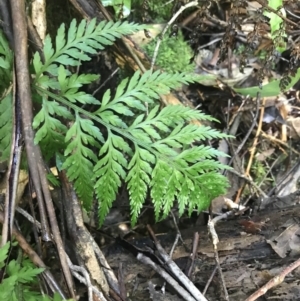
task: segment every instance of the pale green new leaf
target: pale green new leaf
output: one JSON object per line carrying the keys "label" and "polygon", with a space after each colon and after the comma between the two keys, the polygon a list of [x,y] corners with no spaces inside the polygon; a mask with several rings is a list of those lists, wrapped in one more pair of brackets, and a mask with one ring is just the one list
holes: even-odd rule
{"label": "pale green new leaf", "polygon": [[269,83],[261,87],[255,86],[256,87],[240,88],[234,88],[235,91],[243,95],[248,95],[251,97],[257,97],[257,93],[259,93],[261,98],[262,97],[267,97],[278,96],[282,93],[286,92],[287,91],[291,88],[299,81],[300,77],[300,68],[298,68],[296,73],[294,77],[290,77],[290,82],[286,85],[284,90],[281,89],[280,84],[280,79],[273,80]]}

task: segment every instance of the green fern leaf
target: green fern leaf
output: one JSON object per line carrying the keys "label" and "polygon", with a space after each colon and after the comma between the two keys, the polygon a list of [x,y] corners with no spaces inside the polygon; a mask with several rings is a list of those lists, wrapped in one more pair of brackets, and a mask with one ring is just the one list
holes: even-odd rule
{"label": "green fern leaf", "polygon": [[[109,90],[105,93],[99,108],[96,112],[90,113],[86,111],[64,98],[64,95],[56,96],[47,91],[43,92],[56,99],[72,109],[92,119],[106,128],[107,134],[106,142],[100,147],[99,158],[88,152],[89,148],[89,139],[85,138],[72,126],[67,135],[67,142],[73,137],[65,153],[68,157],[64,165],[69,179],[74,181],[75,188],[80,197],[88,197],[87,203],[89,208],[92,196],[93,186],[99,203],[100,225],[109,211],[123,181],[127,183],[130,199],[132,222],[135,223],[149,189],[154,206],[156,218],[165,217],[176,200],[179,204],[180,215],[187,209],[190,213],[194,210],[202,210],[208,206],[212,198],[224,192],[226,187],[226,180],[218,172],[226,167],[215,160],[218,156],[223,154],[209,147],[201,146],[189,147],[194,143],[206,139],[218,139],[227,136],[211,128],[188,123],[192,120],[210,120],[214,122],[214,118],[207,116],[200,112],[183,106],[168,106],[159,111],[159,105],[150,110],[148,115],[142,114],[132,121],[131,125],[127,125],[121,117],[131,115],[131,105],[138,104],[134,109],[145,112],[145,102],[152,104],[161,92],[167,92],[181,83],[193,81],[193,76],[186,74],[178,74],[168,75],[158,72],[141,74],[137,71],[131,80],[123,80],[113,97]],[[70,77],[63,75],[60,83],[66,82]],[[95,161],[94,176],[92,180],[92,167]],[[131,141],[132,150],[125,140]],[[81,128],[80,132],[92,133]],[[91,145],[98,147],[92,140]],[[65,83],[60,87],[68,87]],[[95,131],[100,134],[99,127]],[[131,122],[127,117],[126,122]],[[42,89],[38,88],[41,94]]]}
{"label": "green fern leaf", "polygon": [[0,248],[0,268],[4,267],[5,266],[5,262],[8,255],[8,253],[10,246],[10,242],[7,242],[5,245]]}
{"label": "green fern leaf", "polygon": [[71,23],[67,35],[67,39],[66,41],[65,24],[61,25],[57,33],[56,40],[56,49],[54,51],[51,39],[49,36],[46,37],[43,51],[45,59],[45,63],[43,64],[38,53],[34,54],[33,65],[35,70],[36,76],[35,82],[39,82],[39,78],[44,72],[48,72],[53,75],[57,75],[58,71],[58,64],[69,66],[79,66],[81,61],[87,61],[91,59],[89,55],[98,53],[96,51],[103,49],[104,45],[112,45],[116,39],[121,37],[122,35],[126,35],[145,28],[145,26],[126,22],[115,22],[117,23],[103,21],[96,25],[96,20],[94,19],[87,24],[86,20],[82,20],[78,27],[75,18]]}
{"label": "green fern leaf", "polygon": [[0,293],[2,300],[9,301],[7,300],[11,300],[11,297],[15,288],[17,281],[17,276],[15,275],[12,276],[8,278],[4,279],[3,280],[0,284]]}
{"label": "green fern leaf", "polygon": [[[215,160],[221,153],[209,147],[201,146],[189,147],[193,144],[205,139],[218,139],[227,136],[207,127],[188,124],[192,120],[215,120],[200,112],[181,106],[168,106],[160,111],[158,106],[150,108],[156,99],[182,84],[188,84],[202,78],[186,73],[167,74],[157,71],[153,73],[149,71],[142,74],[136,72],[131,79],[124,79],[117,88],[114,97],[108,89],[100,102],[91,95],[81,91],[82,86],[95,80],[98,76],[71,74],[65,66],[77,66],[106,45],[110,45],[123,34],[131,33],[145,27],[125,22],[121,23],[102,22],[96,26],[96,19],[88,23],[84,20],[78,26],[74,19],[66,33],[64,24],[59,28],[56,38],[56,46],[54,51],[51,39],[46,37],[44,48],[45,62],[41,62],[39,55],[35,54],[33,64],[36,73],[34,86],[42,96],[43,107],[34,119],[34,127],[38,129],[35,141],[45,143],[63,141],[67,144],[65,151],[66,159],[61,168],[66,169],[68,179],[74,182],[74,186],[86,209],[90,210],[94,191],[99,202],[100,223],[102,223],[116,197],[119,188],[125,180],[129,191],[132,220],[135,224],[149,189],[154,205],[156,218],[165,217],[173,206],[175,201],[179,202],[180,215],[185,211],[201,210],[207,207],[212,197],[224,192],[226,181],[218,172],[225,167]],[[72,120],[67,106],[75,115],[75,120],[68,130],[58,118]],[[82,104],[93,104],[98,106],[96,112],[90,113],[78,106]],[[134,120],[129,119],[138,112],[143,112]],[[145,115],[147,102],[150,106],[149,114]],[[59,95],[54,94],[46,89],[55,89]],[[57,100],[62,106],[53,101],[48,101],[48,97]],[[105,140],[100,132],[105,127]],[[92,120],[100,124],[99,128],[95,126]],[[95,150],[99,150],[99,155],[95,156]],[[58,153],[63,147],[59,146],[57,149]]]}
{"label": "green fern leaf", "polygon": [[11,84],[12,80],[12,76],[13,54],[6,39],[0,29],[0,92],[1,96],[0,103],[0,163],[8,160],[10,156],[11,139],[11,135],[13,126],[13,108],[12,91],[11,93],[12,88]]}
{"label": "green fern leaf", "polygon": [[74,74],[68,78],[65,68],[61,64],[58,69],[58,79],[60,86],[60,93],[71,102],[75,103],[77,101],[83,104],[97,104],[101,103],[91,95],[77,90],[81,87],[85,84],[89,84],[99,78],[99,75],[85,74],[80,75]]}
{"label": "green fern leaf", "polygon": [[34,117],[33,126],[34,129],[38,129],[36,133],[34,141],[36,144],[40,143],[42,149],[46,159],[50,159],[56,152],[62,151],[65,147],[65,135],[67,131],[67,127],[58,119],[54,116],[57,115],[66,118],[73,119],[73,117],[67,109],[58,103],[54,101],[48,101],[46,97],[43,97],[42,102],[42,108],[40,112]]}
{"label": "green fern leaf", "polygon": [[7,91],[7,93],[4,97],[0,102],[0,163],[8,160],[10,156],[11,144],[13,124],[12,125],[13,119],[12,97],[12,93],[11,91]]}
{"label": "green fern leaf", "polygon": [[122,153],[132,153],[130,148],[123,138],[115,135],[108,129],[108,135],[107,140],[100,150],[99,156],[103,157],[99,160],[94,169],[94,179],[96,180],[95,189],[96,195],[99,202],[99,213],[100,223],[102,224],[108,212],[111,207],[112,203],[116,198],[117,193],[118,189],[121,185],[122,181],[126,178],[126,173],[125,169],[127,168],[128,162]]}
{"label": "green fern leaf", "polygon": [[21,283],[26,283],[34,280],[35,279],[33,278],[45,270],[42,268],[22,267],[15,260],[11,260],[8,265],[7,268],[7,272],[9,276],[17,276],[17,281]]}
{"label": "green fern leaf", "polygon": [[[126,116],[132,116],[132,111],[128,108],[133,108],[144,111],[146,110],[145,103],[153,103],[154,100],[159,98],[159,95],[169,93],[170,89],[179,87],[180,84],[185,83],[190,83],[196,80],[191,74],[186,73],[167,75],[158,71],[152,73],[148,71],[141,75],[139,72],[136,72],[130,80],[124,79],[118,87],[114,99],[109,99],[111,95],[110,91],[105,93],[100,108],[94,113],[107,123],[119,126],[121,125],[121,121],[116,119],[115,115],[111,113],[112,111]],[[178,112],[173,111],[173,116],[167,116],[169,112],[165,112],[160,116],[165,116],[166,123],[173,119],[178,121],[188,115],[187,113],[183,114],[185,116],[174,116],[181,110],[177,110]],[[191,120],[195,116],[200,117],[196,114],[190,108],[185,111],[191,113],[192,116],[187,117]],[[212,118],[206,117],[206,119],[214,119]],[[123,123],[122,127],[126,127]],[[201,117],[203,117],[202,113]]]}
{"label": "green fern leaf", "polygon": [[135,224],[139,215],[146,198],[147,193],[149,184],[150,184],[152,171],[153,170],[151,165],[155,162],[155,158],[149,151],[142,149],[136,144],[135,147],[135,152],[128,166],[129,171],[125,180],[128,184],[129,196],[130,200],[131,214],[132,223]]}
{"label": "green fern leaf", "polygon": [[99,142],[105,143],[100,131],[93,125],[93,122],[89,120],[81,118],[78,112],[76,112],[76,119],[74,123],[68,131],[66,135],[65,141],[69,143],[65,151],[65,155],[67,158],[61,168],[66,169],[68,178],[72,181],[74,181],[74,185],[75,189],[83,203],[84,207],[88,210],[90,210],[92,204],[94,183],[92,180],[94,163],[97,162],[97,157],[88,146],[95,146],[100,148]]}
{"label": "green fern leaf", "polygon": [[3,34],[1,30],[0,31],[0,93],[3,94],[6,88],[11,84],[12,78],[13,54],[6,39]]}

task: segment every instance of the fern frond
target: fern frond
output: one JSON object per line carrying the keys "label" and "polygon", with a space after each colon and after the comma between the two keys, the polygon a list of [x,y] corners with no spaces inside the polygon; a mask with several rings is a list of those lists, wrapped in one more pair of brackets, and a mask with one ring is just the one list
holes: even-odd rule
{"label": "fern frond", "polygon": [[[83,177],[74,185],[78,192],[83,183],[91,192],[93,184],[99,204],[100,223],[102,223],[116,197],[119,188],[124,180],[128,187],[132,217],[132,222],[135,223],[150,187],[150,193],[155,209],[156,218],[165,217],[177,199],[179,205],[180,215],[186,210],[201,210],[207,207],[212,198],[224,192],[226,187],[226,179],[219,175],[219,170],[226,168],[215,159],[224,154],[212,148],[203,145],[191,147],[191,144],[207,139],[219,139],[227,136],[211,128],[188,123],[192,120],[215,120],[198,111],[182,106],[167,106],[161,110],[156,106],[150,110],[148,115],[144,114],[139,115],[130,125],[127,117],[126,122],[120,117],[133,115],[133,109],[145,112],[145,102],[152,103],[161,92],[169,92],[171,87],[176,87],[179,83],[192,81],[193,77],[187,74],[166,75],[158,72],[154,74],[146,73],[142,75],[136,72],[131,80],[125,79],[117,89],[116,93],[113,97],[109,90],[105,93],[98,110],[93,113],[88,112],[61,96],[56,96],[47,91],[44,92],[61,102],[75,111],[104,126],[107,132],[107,136],[104,143],[100,148],[99,157],[90,160],[80,152],[76,153],[77,159],[72,162],[78,162],[79,167],[83,165],[89,169],[75,168],[67,158],[69,164],[64,164],[70,179],[74,180]],[[92,162],[96,162],[93,180],[91,181]],[[78,142],[74,143],[72,150]],[[211,180],[215,177],[216,181]]]}
{"label": "fern frond", "polygon": [[92,121],[80,117],[79,113],[75,111],[76,117],[75,122],[68,131],[66,135],[65,141],[69,143],[64,154],[67,158],[63,164],[62,168],[67,170],[67,175],[70,181],[74,181],[74,186],[77,193],[84,205],[84,207],[90,210],[92,204],[93,194],[93,188],[94,184],[93,180],[93,170],[94,164],[98,161],[96,156],[92,150],[88,146],[93,146],[100,148],[99,142],[105,143],[100,131],[94,126]]}
{"label": "fern frond", "polygon": [[62,151],[65,147],[65,135],[67,131],[67,127],[54,115],[57,115],[72,120],[73,118],[72,114],[64,107],[55,101],[49,101],[46,97],[42,97],[42,108],[35,117],[33,123],[33,128],[38,129],[36,133],[34,141],[36,144],[40,143],[41,147],[47,160],[51,157],[57,152]]}
{"label": "fern frond", "polygon": [[10,156],[11,141],[12,137],[13,121],[13,109],[12,88],[11,84],[12,82],[13,58],[13,54],[6,39],[0,29],[0,93],[1,97],[0,102],[0,163],[8,160]]}
{"label": "fern frond", "polygon": [[3,34],[1,30],[0,31],[0,93],[3,94],[5,89],[11,84],[12,78],[12,73],[13,67],[12,69],[13,59],[13,54],[6,39]]}
{"label": "fern frond", "polygon": [[45,59],[45,63],[42,63],[39,53],[35,53],[33,63],[36,75],[35,81],[38,82],[41,76],[45,71],[57,77],[58,69],[58,65],[73,66],[79,66],[81,61],[87,61],[91,59],[91,54],[96,54],[98,50],[102,50],[105,46],[113,44],[118,37],[119,39],[122,35],[126,35],[145,28],[145,26],[127,22],[109,22],[103,21],[96,25],[96,19],[91,20],[88,24],[86,20],[81,21],[78,26],[75,18],[71,23],[67,35],[65,31],[65,26],[63,23],[58,30],[56,38],[56,48],[54,50],[50,36],[48,34],[45,40],[43,51]]}
{"label": "fern frond", "polygon": [[77,90],[85,84],[89,84],[99,78],[99,76],[91,74],[83,74],[79,75],[75,74],[68,76],[65,68],[61,64],[58,69],[58,78],[60,94],[64,96],[67,100],[74,103],[78,102],[84,104],[97,104],[101,103],[91,95],[84,92]]}
{"label": "fern frond", "polygon": [[13,125],[13,105],[12,94],[11,87],[6,93],[6,94],[0,102],[0,163],[8,160],[10,156],[11,146],[12,133]]}
{"label": "fern frond", "polygon": [[[116,116],[110,112],[113,112],[127,116],[132,116],[133,114],[131,107],[142,111],[146,111],[145,103],[151,103],[161,95],[169,93],[171,89],[177,88],[182,84],[194,82],[198,79],[190,73],[165,74],[158,71],[152,73],[148,71],[141,75],[139,72],[136,72],[130,80],[126,79],[122,81],[118,87],[114,98],[111,98],[110,90],[106,91],[103,97],[100,108],[95,113],[105,122],[115,125],[120,126],[122,122],[118,121],[116,124]],[[177,112],[173,112],[173,116],[166,116],[169,112],[165,115],[166,119],[180,119],[187,117],[187,113],[191,113],[190,119],[191,117],[196,116],[192,110],[187,108],[183,114],[181,110],[180,112],[184,115],[175,117]],[[122,123],[123,128],[127,126]]]}
{"label": "fern frond", "polygon": [[5,265],[5,261],[8,255],[8,252],[10,248],[10,242],[7,242],[6,244],[1,247],[0,248],[0,268],[4,267]]}
{"label": "fern frond", "polygon": [[129,193],[131,211],[132,221],[133,225],[137,222],[137,218],[144,203],[146,199],[148,188],[151,180],[151,176],[153,169],[153,163],[155,163],[155,156],[148,151],[139,147],[136,143],[135,146],[135,152],[128,166],[129,171],[125,180],[128,184],[127,185]]}
{"label": "fern frond", "polygon": [[25,267],[21,267],[19,263],[18,264],[15,260],[11,260],[8,265],[7,268],[7,272],[9,276],[17,276],[17,282],[22,283],[27,283],[33,281],[35,276],[36,276],[41,273],[45,269],[41,268]]}
{"label": "fern frond", "polygon": [[[66,170],[69,180],[74,181],[74,186],[86,209],[90,209],[94,190],[99,203],[100,224],[102,223],[116,197],[119,188],[125,180],[129,191],[132,220],[135,224],[150,187],[156,218],[167,215],[177,199],[181,215],[186,209],[190,212],[195,209],[200,210],[208,206],[211,199],[223,192],[226,186],[226,180],[217,173],[225,167],[216,161],[217,157],[224,154],[209,147],[202,146],[190,147],[194,143],[206,139],[218,139],[227,136],[207,127],[188,124],[192,120],[206,120],[215,121],[215,119],[195,110],[181,106],[168,106],[161,110],[156,106],[151,109],[152,104],[162,95],[183,84],[200,81],[202,77],[187,73],[168,74],[157,71],[152,74],[149,70],[143,74],[136,72],[131,79],[124,79],[117,88],[113,97],[110,90],[106,91],[100,103],[93,96],[79,90],[83,85],[88,84],[97,79],[96,75],[81,75],[71,74],[65,66],[77,66],[106,45],[110,45],[122,35],[145,28],[137,24],[104,22],[97,25],[95,19],[88,23],[84,20],[79,25],[73,20],[67,33],[63,24],[59,29],[56,37],[55,50],[49,35],[45,41],[44,50],[45,63],[41,61],[39,54],[35,54],[33,64],[36,73],[34,87],[42,97],[43,108],[35,117],[34,128],[38,129],[35,141],[47,145],[56,144],[58,153],[63,147],[62,142],[66,143],[65,155],[66,159],[62,166]],[[92,114],[79,106],[91,103],[98,108]],[[68,130],[59,119],[71,120],[71,125]],[[129,119],[138,112],[143,113],[134,120]],[[146,103],[150,104],[150,112],[146,115]],[[51,93],[48,88],[57,90],[58,95]],[[103,127],[96,127],[92,121],[99,123]],[[73,123],[70,111],[76,116]],[[105,138],[101,132],[101,128],[105,128]],[[99,151],[98,157],[94,154]]]}
{"label": "fern frond", "polygon": [[101,156],[101,158],[98,162],[94,168],[94,175],[93,179],[96,180],[95,189],[96,195],[99,202],[99,213],[100,223],[102,224],[111,207],[112,203],[116,198],[117,192],[119,187],[121,186],[122,180],[124,180],[126,175],[126,170],[128,162],[123,153],[131,153],[131,150],[129,146],[122,137],[115,135],[108,128],[108,135],[107,140],[100,150],[99,156]]}

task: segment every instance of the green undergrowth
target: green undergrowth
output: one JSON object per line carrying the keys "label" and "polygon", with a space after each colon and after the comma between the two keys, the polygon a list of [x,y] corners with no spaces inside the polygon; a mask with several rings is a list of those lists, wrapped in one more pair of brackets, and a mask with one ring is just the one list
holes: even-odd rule
{"label": "green undergrowth", "polygon": [[[0,269],[5,269],[4,277],[0,285],[0,301],[61,301],[62,299],[59,294],[56,293],[53,298],[46,295],[42,295],[39,291],[38,276],[42,273],[44,269],[36,268],[28,258],[22,256],[18,256],[16,260],[12,259],[7,263],[7,259],[9,252],[10,246],[9,242],[0,248]],[[16,247],[16,243],[13,243],[13,246]]]}

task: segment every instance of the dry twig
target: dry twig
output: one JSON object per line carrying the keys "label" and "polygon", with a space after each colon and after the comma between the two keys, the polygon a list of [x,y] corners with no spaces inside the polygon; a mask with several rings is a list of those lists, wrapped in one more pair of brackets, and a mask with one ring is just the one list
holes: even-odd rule
{"label": "dry twig", "polygon": [[298,259],[298,260],[291,264],[287,267],[278,275],[274,277],[267,283],[250,296],[244,301],[251,301],[258,300],[256,299],[263,295],[270,289],[278,285],[283,282],[286,276],[294,270],[300,266],[300,259]]}

